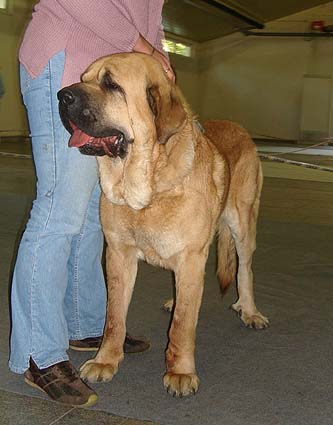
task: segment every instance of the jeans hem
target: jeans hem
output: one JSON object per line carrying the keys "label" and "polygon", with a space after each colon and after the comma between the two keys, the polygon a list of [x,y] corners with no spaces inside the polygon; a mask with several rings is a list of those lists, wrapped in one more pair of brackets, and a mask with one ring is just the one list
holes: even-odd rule
{"label": "jeans hem", "polygon": [[[48,363],[38,365],[39,369],[43,369],[51,366],[55,364],[63,361],[67,361],[69,360],[69,356],[68,355],[64,355],[64,356],[59,357],[47,362]],[[23,368],[15,365],[10,361],[8,363],[9,368],[13,373],[20,374],[24,374],[25,371],[29,369],[29,359],[27,365],[27,366]]]}
{"label": "jeans hem", "polygon": [[71,336],[70,334],[69,339],[70,340],[80,340],[92,337],[99,337],[103,335],[103,328],[101,331],[97,331],[93,332],[85,333],[79,335],[77,334]]}

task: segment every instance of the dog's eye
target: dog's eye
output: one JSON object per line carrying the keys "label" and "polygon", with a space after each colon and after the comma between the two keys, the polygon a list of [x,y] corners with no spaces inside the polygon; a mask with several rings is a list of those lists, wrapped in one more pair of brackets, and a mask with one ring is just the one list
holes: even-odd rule
{"label": "dog's eye", "polygon": [[115,82],[113,81],[111,76],[109,72],[106,72],[103,77],[101,85],[102,85],[102,88],[108,91],[116,91],[123,92],[122,88]]}

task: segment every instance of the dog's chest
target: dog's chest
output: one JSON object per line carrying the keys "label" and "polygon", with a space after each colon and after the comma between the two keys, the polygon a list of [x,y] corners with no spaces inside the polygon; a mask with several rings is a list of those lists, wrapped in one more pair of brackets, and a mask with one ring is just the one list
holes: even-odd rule
{"label": "dog's chest", "polygon": [[127,245],[136,248],[138,257],[154,265],[172,269],[177,256],[188,248],[194,251],[199,251],[210,242],[215,232],[216,213],[206,197],[191,193],[187,196],[161,197],[155,199],[149,207],[141,210],[134,210],[126,206],[117,206],[106,201],[103,209],[102,220],[105,233],[108,234],[110,240],[117,246]]}
{"label": "dog's chest", "polygon": [[137,219],[131,229],[132,236],[140,257],[149,263],[171,269],[176,257],[189,247],[194,250],[199,249],[210,240],[214,232],[211,220],[203,203],[195,209],[191,201],[187,202],[183,199],[181,203],[175,202],[164,202],[162,207],[149,208],[136,215]]}
{"label": "dog's chest", "polygon": [[190,245],[193,246],[200,240],[209,238],[209,231],[206,220],[203,220],[203,214],[189,215],[183,203],[165,201],[159,205],[139,211],[134,211],[126,207],[108,205],[111,214],[109,215],[108,226],[103,226],[107,233],[110,229],[110,239],[116,242],[127,245],[136,247],[139,258],[146,261],[151,264],[167,268],[171,268],[175,257]]}
{"label": "dog's chest", "polygon": [[176,255],[185,248],[185,241],[174,233],[167,230],[157,231],[155,232],[151,230],[149,234],[141,229],[137,229],[135,233],[135,241],[139,258],[152,264],[167,267],[168,260]]}
{"label": "dog's chest", "polygon": [[140,219],[136,221],[136,225],[132,227],[131,233],[139,253],[140,258],[152,264],[156,264],[166,266],[167,260],[183,250],[186,245],[186,236],[180,231],[181,221],[178,216],[170,211],[166,214],[157,214],[152,210],[140,214]]}

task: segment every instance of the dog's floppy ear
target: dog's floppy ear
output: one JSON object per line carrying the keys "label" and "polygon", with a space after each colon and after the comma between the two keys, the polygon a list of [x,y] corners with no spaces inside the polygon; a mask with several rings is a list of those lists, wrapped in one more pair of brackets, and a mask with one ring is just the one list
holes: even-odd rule
{"label": "dog's floppy ear", "polygon": [[160,89],[157,85],[147,86],[147,100],[151,110],[155,118],[155,122],[157,137],[157,141],[162,144],[168,142],[166,141],[180,129],[186,118],[186,114],[180,95],[175,86],[171,86],[171,89],[163,92]]}

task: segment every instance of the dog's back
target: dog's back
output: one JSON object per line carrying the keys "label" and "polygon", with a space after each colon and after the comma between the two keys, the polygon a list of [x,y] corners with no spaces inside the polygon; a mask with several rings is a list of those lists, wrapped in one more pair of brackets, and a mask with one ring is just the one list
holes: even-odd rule
{"label": "dog's back", "polygon": [[211,140],[221,154],[229,164],[231,176],[232,175],[236,165],[242,157],[248,154],[256,156],[256,148],[250,136],[246,130],[238,124],[231,121],[223,120],[211,120],[204,122],[205,135]]}

